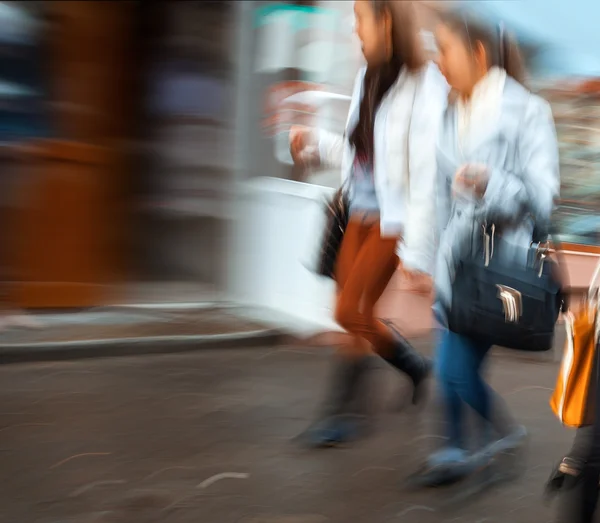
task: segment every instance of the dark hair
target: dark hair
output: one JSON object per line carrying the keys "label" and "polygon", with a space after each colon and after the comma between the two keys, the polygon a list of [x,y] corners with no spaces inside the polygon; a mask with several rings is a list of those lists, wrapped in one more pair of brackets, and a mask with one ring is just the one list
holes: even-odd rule
{"label": "dark hair", "polygon": [[374,126],[376,112],[385,95],[395,82],[404,66],[413,71],[418,69],[425,64],[417,46],[417,32],[412,3],[394,0],[369,0],[376,17],[380,19],[386,12],[390,14],[392,26],[392,56],[387,62],[373,66],[368,65],[363,82],[363,96],[360,104],[359,119],[349,138],[349,142],[355,149],[357,156],[362,156],[369,161],[373,161],[374,143]]}
{"label": "dark hair", "polygon": [[525,68],[519,47],[515,40],[505,31],[503,24],[499,24],[495,29],[476,19],[460,13],[446,13],[442,19],[443,23],[462,38],[467,46],[474,50],[478,42],[482,44],[487,53],[489,66],[496,66],[505,70],[508,75],[518,82],[524,85]]}

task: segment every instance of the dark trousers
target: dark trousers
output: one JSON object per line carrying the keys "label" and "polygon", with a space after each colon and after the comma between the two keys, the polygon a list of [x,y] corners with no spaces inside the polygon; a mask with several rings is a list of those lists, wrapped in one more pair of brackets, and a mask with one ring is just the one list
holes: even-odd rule
{"label": "dark trousers", "polygon": [[489,344],[476,342],[464,336],[445,330],[441,334],[436,360],[436,371],[441,390],[441,394],[448,425],[448,446],[455,448],[466,448],[463,433],[463,415],[464,405],[469,405],[484,421],[490,421],[491,403],[494,394],[481,375],[481,367],[491,347]]}
{"label": "dark trousers", "polygon": [[580,474],[569,486],[563,496],[559,509],[558,523],[593,523],[596,510],[598,497],[598,486],[600,478],[600,471],[597,460],[594,456],[598,456],[599,439],[595,427],[586,427],[578,429],[573,447],[569,453],[569,457],[586,461]]}
{"label": "dark trousers", "polygon": [[593,426],[581,428],[577,430],[573,446],[568,456],[584,463],[583,468],[577,481],[571,490],[565,494],[565,502],[561,508],[561,513],[559,517],[559,522],[578,523],[591,523],[595,520],[594,516],[596,511],[598,499],[600,476],[600,387],[598,387],[599,353],[596,347],[596,381],[592,384],[593,408],[595,413]]}

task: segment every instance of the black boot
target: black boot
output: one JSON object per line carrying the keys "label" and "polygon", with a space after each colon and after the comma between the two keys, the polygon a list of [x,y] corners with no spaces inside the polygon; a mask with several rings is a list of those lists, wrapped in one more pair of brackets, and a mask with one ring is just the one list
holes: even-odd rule
{"label": "black boot", "polygon": [[412,380],[413,386],[413,392],[412,403],[416,405],[422,401],[426,391],[425,384],[426,378],[430,375],[433,366],[431,360],[417,352],[408,341],[403,337],[395,326],[388,320],[383,320],[383,323],[389,328],[393,335],[395,342],[391,353],[382,355],[386,362],[405,374]]}
{"label": "black boot", "polygon": [[569,490],[577,481],[590,453],[594,443],[594,430],[593,426],[585,426],[577,429],[572,446],[569,452],[554,468],[545,486],[545,496],[547,501],[549,501],[562,491]]}
{"label": "black boot", "polygon": [[545,486],[544,492],[546,501],[550,501],[554,497],[560,492],[571,490],[576,484],[584,465],[584,463],[568,456],[563,458],[559,464],[554,468]]}
{"label": "black boot", "polygon": [[363,391],[367,372],[372,359],[367,357],[358,359],[338,358],[334,364],[334,370],[330,385],[330,393],[318,421],[300,436],[310,447],[329,447],[344,443],[359,438],[366,427],[365,418],[365,412],[361,412],[360,403],[363,399],[361,392]]}
{"label": "black boot", "polygon": [[556,493],[558,496],[558,516],[555,523],[591,523],[596,520],[595,515],[600,487],[598,472],[594,470],[586,464],[582,464],[580,469],[571,468],[572,464],[568,466],[569,472],[565,474],[563,481]]}

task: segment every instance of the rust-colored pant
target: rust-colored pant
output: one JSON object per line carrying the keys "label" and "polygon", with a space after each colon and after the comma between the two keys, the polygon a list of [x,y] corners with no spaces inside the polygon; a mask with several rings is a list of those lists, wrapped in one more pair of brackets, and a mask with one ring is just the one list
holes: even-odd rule
{"label": "rust-colored pant", "polygon": [[359,215],[351,217],[344,236],[338,257],[336,269],[336,279],[338,286],[338,294],[335,313],[336,321],[356,339],[351,350],[358,352],[366,352],[364,340],[370,343],[373,349],[382,356],[393,347],[393,338],[388,328],[373,316],[375,305],[385,290],[399,263],[399,259],[396,253],[398,238],[381,238],[380,233],[379,218],[374,216],[364,217]]}

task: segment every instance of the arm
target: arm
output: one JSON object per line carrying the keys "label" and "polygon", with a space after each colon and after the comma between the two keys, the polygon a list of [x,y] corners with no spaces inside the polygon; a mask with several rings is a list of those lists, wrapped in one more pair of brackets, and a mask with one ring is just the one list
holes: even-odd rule
{"label": "arm", "polygon": [[344,149],[344,136],[339,134],[319,129],[315,129],[313,132],[313,140],[317,143],[319,160],[321,165],[333,168],[341,168]]}
{"label": "arm", "polygon": [[[347,140],[346,134],[342,135],[316,128],[313,132],[313,139],[317,146],[320,163],[323,165],[334,168],[340,168],[342,164],[342,160]],[[348,127],[350,118],[353,113],[357,112],[362,93],[362,86],[366,69],[364,67],[359,70],[355,79],[353,89],[346,126]]]}
{"label": "arm", "polygon": [[521,176],[501,170],[492,170],[483,198],[483,216],[490,221],[502,221],[510,223],[522,219],[525,212],[531,212],[536,222],[543,223],[549,220],[560,191],[559,159],[557,138],[550,106],[539,98],[532,96],[526,110],[518,145],[519,162],[523,170]]}
{"label": "arm", "polygon": [[[433,254],[435,249],[436,183],[436,174],[435,149],[434,142],[431,138],[432,134],[419,131],[418,140],[421,146],[413,148],[414,159],[411,163],[412,170],[411,178],[419,183],[411,183],[408,218],[408,222],[405,228],[401,252],[403,265],[407,270],[432,274]],[[417,141],[416,135],[413,141]]]}

